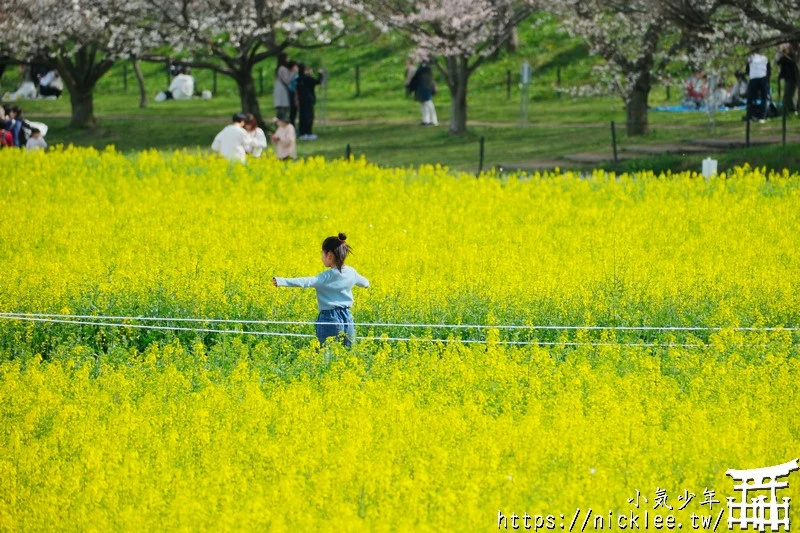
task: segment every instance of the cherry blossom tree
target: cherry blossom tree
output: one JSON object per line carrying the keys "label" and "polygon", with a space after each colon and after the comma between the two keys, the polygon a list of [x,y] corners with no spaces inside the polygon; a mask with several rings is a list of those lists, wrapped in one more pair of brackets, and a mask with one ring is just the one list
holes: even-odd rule
{"label": "cherry blossom tree", "polygon": [[117,60],[144,51],[152,42],[152,36],[139,23],[141,14],[139,0],[71,0],[67,2],[60,0],[3,0],[0,4],[0,33],[5,53],[18,62],[35,62],[47,64],[58,71],[70,95],[72,114],[70,127],[93,127],[96,123],[93,104],[93,90],[99,79],[106,74]]}
{"label": "cherry blossom tree", "polygon": [[[750,38],[750,43],[759,46],[765,46],[783,43],[795,43],[793,60],[800,71],[800,26],[800,2],[793,0],[719,0],[726,6],[740,10],[747,19],[746,33]],[[764,31],[765,28],[772,31]],[[797,94],[800,95],[800,88]]]}
{"label": "cherry blossom tree", "polygon": [[[189,58],[173,60],[173,64],[178,64],[210,69],[233,79],[237,85],[243,111],[253,113],[260,124],[264,125],[255,87],[253,71],[256,64],[279,54],[289,47],[306,48],[324,46],[343,36],[346,30],[343,14],[344,0],[242,0],[235,2],[224,0],[176,0],[169,2],[158,0],[142,0],[148,5],[149,17],[173,51],[187,53]],[[149,59],[163,60],[167,58],[150,54]]]}
{"label": "cherry blossom tree", "polygon": [[654,81],[665,76],[666,69],[671,63],[703,69],[719,78],[753,48],[799,40],[800,4],[794,0],[562,0],[554,5],[554,10],[563,17],[565,26],[572,34],[584,37],[593,52],[606,60],[598,69],[601,80],[621,94],[626,105],[628,135],[639,135],[647,132],[648,95]]}
{"label": "cherry blossom tree", "polygon": [[[750,29],[752,40],[758,44],[776,44],[784,42],[800,42],[800,3],[796,0],[719,0],[720,4],[740,10],[749,21],[744,27]],[[753,30],[758,31],[756,24],[773,30],[769,36],[761,35],[753,35]]]}
{"label": "cherry blossom tree", "polygon": [[631,136],[646,134],[648,130],[648,101],[651,88],[684,43],[666,13],[650,0],[563,0],[554,5],[554,11],[562,18],[565,28],[573,35],[581,37],[585,40],[593,53],[600,56],[605,62],[596,69],[600,78],[599,83],[619,93],[625,102],[627,134]]}
{"label": "cherry blossom tree", "polygon": [[668,15],[675,24],[679,25],[682,31],[690,33],[695,40],[700,43],[698,47],[708,56],[714,58],[731,56],[731,46],[738,46],[750,49],[754,47],[774,45],[787,42],[800,42],[800,4],[795,0],[650,0]]}
{"label": "cherry blossom tree", "polygon": [[495,54],[513,37],[516,26],[533,13],[536,0],[370,0],[365,3],[365,9],[380,23],[403,32],[416,46],[416,55],[420,58],[430,59],[443,76],[451,96],[451,110],[450,133],[458,135],[466,132],[467,120],[467,98],[469,77],[489,58]]}
{"label": "cherry blossom tree", "polygon": [[[724,66],[756,49],[768,47],[783,43],[800,41],[800,4],[795,0],[650,0],[663,10],[685,35],[690,35],[694,46],[687,50],[690,60],[698,64],[712,65],[718,71],[724,70]],[[800,62],[800,54],[795,50],[795,62]]]}

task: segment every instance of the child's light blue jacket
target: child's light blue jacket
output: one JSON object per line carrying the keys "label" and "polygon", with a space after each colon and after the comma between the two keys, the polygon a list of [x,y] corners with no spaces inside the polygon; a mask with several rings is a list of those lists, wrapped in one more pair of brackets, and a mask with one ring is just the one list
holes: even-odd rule
{"label": "child's light blue jacket", "polygon": [[288,278],[275,277],[278,286],[306,288],[315,288],[318,301],[318,306],[320,311],[338,308],[352,308],[353,300],[352,287],[357,286],[366,288],[370,286],[369,281],[358,273],[354,268],[344,265],[341,272],[335,267],[326,270],[314,277]]}

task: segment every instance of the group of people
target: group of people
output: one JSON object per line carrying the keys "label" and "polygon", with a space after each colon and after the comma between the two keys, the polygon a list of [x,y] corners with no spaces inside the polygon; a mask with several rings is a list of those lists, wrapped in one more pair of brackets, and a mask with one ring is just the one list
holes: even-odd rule
{"label": "group of people", "polygon": [[[217,134],[211,145],[211,150],[231,161],[245,163],[248,155],[259,158],[267,147],[267,137],[263,129],[259,127],[255,115],[248,113],[235,113],[232,118],[232,122]],[[275,117],[276,129],[270,137],[273,143],[275,155],[280,160],[297,158],[295,129],[286,116]]]}
{"label": "group of people", "polygon": [[[770,115],[770,111],[775,109],[771,102],[772,98],[770,84],[772,69],[770,60],[758,50],[748,57],[747,69],[749,76],[746,101],[747,109],[744,120],[757,120],[763,123]],[[783,81],[783,108],[787,114],[797,113],[798,69],[793,56],[797,53],[791,44],[785,44],[779,47],[776,62],[779,68],[778,82]]]}
{"label": "group of people", "polygon": [[729,90],[712,83],[707,74],[701,70],[697,70],[685,81],[682,105],[687,108],[700,109],[707,109],[723,107],[732,108],[743,106],[746,104],[748,82],[747,75],[739,71],[735,72],[735,81]]}
{"label": "group of people", "polygon": [[318,137],[313,133],[314,111],[316,100],[316,86],[322,84],[324,80],[324,74],[320,70],[315,77],[312,67],[290,60],[285,53],[281,53],[278,58],[278,63],[275,73],[273,96],[276,117],[288,123],[294,128],[295,120],[299,122],[297,132],[300,140],[314,140]]}
{"label": "group of people", "polygon": [[47,126],[41,123],[35,122],[30,122],[24,119],[22,115],[22,109],[18,106],[4,105],[0,107],[0,149],[11,148],[23,148],[31,151],[40,150],[45,150],[48,146],[44,138],[47,132]]}
{"label": "group of people", "polygon": [[[723,87],[713,89],[706,74],[698,70],[686,81],[683,102],[684,106],[697,108],[734,107],[746,106],[746,114],[743,120],[755,120],[764,121],[772,114],[777,113],[777,108],[773,105],[770,84],[772,69],[770,60],[759,50],[748,56],[744,70],[735,72],[735,82],[727,92]],[[790,43],[779,47],[776,62],[779,69],[778,82],[783,82],[783,97],[782,104],[788,115],[798,112],[798,79],[800,75],[794,57],[797,52]]]}
{"label": "group of people", "polygon": [[[9,101],[30,100],[39,98],[56,99],[62,95],[63,91],[63,82],[57,70],[51,68],[45,65],[33,64],[27,65],[20,65],[20,72],[21,82],[15,91],[5,93],[2,98],[3,101]],[[5,69],[4,66],[0,65],[0,77]]]}
{"label": "group of people", "polygon": [[430,64],[426,60],[417,66],[410,57],[406,63],[405,87],[406,91],[406,95],[414,94],[415,99],[420,103],[421,109],[421,126],[433,126],[438,125],[438,119],[433,101],[433,98],[436,94],[436,86]]}

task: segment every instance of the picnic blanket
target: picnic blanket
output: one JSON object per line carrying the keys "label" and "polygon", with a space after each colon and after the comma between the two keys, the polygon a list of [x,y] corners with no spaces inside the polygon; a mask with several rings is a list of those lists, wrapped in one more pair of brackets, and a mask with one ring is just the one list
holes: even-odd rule
{"label": "picnic blanket", "polygon": [[[705,113],[715,110],[712,108],[710,109],[705,106],[698,108],[694,106],[676,105],[671,106],[658,106],[653,109],[654,111],[667,112],[705,112]],[[734,110],[742,110],[746,109],[746,106],[729,107],[724,106],[720,106],[715,109],[722,112]]]}

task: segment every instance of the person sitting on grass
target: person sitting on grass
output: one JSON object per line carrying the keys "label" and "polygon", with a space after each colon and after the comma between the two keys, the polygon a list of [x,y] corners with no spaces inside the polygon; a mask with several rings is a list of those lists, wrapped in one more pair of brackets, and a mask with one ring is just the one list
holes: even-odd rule
{"label": "person sitting on grass", "polygon": [[245,164],[246,159],[247,131],[243,128],[247,117],[242,113],[235,113],[232,118],[232,123],[225,127],[215,138],[212,144],[211,149],[231,161],[238,161]]}
{"label": "person sitting on grass", "polygon": [[709,88],[707,79],[705,73],[698,70],[687,80],[685,88],[684,103],[685,107],[694,107],[695,109],[699,109],[703,106],[708,95]]}
{"label": "person sitting on grass", "polygon": [[352,290],[354,286],[369,288],[369,281],[358,273],[354,268],[344,265],[346,258],[352,253],[352,249],[346,241],[346,235],[340,232],[337,236],[332,236],[325,239],[322,244],[321,260],[326,270],[314,277],[292,278],[273,277],[272,284],[277,287],[315,288],[319,312],[316,322],[315,331],[320,344],[324,344],[329,339],[340,339],[346,347],[350,347],[355,340],[354,321],[350,310],[354,300]]}
{"label": "person sitting on grass", "polygon": [[723,103],[727,107],[738,107],[746,104],[748,81],[745,73],[740,71],[736,71],[735,76],[736,80],[731,88],[727,100]]}
{"label": "person sitting on grass", "polygon": [[56,70],[49,70],[45,75],[40,78],[39,95],[44,98],[59,98],[63,91],[63,82]]}
{"label": "person sitting on grass", "polygon": [[190,100],[194,94],[194,79],[190,72],[189,67],[182,67],[177,75],[173,78],[168,90],[160,92],[155,97],[155,102],[160,102],[171,99],[178,100]]}
{"label": "person sitting on grass", "polygon": [[26,144],[26,149],[29,151],[46,150],[48,146],[46,142],[42,136],[42,132],[37,128],[33,128],[31,131],[31,135]]}
{"label": "person sitting on grass", "polygon": [[275,119],[278,127],[271,137],[275,148],[276,157],[280,160],[293,159],[297,158],[296,141],[296,135],[294,127],[289,121],[286,112],[280,112]]}
{"label": "person sitting on grass", "polygon": [[2,98],[5,101],[13,101],[34,99],[37,98],[38,92],[34,81],[32,67],[29,65],[20,65],[20,73],[22,80],[17,90],[12,93],[6,92]]}

